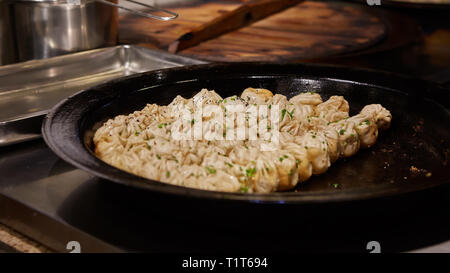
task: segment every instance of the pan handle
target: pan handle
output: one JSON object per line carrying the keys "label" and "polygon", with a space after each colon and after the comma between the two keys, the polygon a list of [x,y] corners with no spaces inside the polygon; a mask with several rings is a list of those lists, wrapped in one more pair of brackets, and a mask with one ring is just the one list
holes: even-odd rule
{"label": "pan handle", "polygon": [[[129,11],[129,12],[137,14],[144,17],[156,19],[164,21],[167,21],[175,19],[178,17],[178,14],[171,11],[170,11],[152,6],[137,1],[131,0],[121,0],[123,1],[127,1],[150,9],[149,13],[136,10],[132,10],[134,9],[127,8],[118,4],[113,3],[106,0],[94,0],[98,2],[99,2],[125,10]],[[160,16],[153,14],[155,12],[161,12],[166,14],[170,16]]]}

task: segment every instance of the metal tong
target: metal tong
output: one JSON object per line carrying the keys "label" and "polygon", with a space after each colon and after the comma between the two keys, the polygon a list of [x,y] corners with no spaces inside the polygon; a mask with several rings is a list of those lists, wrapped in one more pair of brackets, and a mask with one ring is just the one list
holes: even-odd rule
{"label": "metal tong", "polygon": [[[164,9],[145,4],[137,1],[131,0],[121,0],[133,3],[144,7],[150,9],[150,11],[149,12],[145,12],[128,8],[112,2],[105,0],[96,0],[94,1],[100,2],[104,4],[116,7],[127,11],[144,17],[156,19],[158,20],[167,21],[175,19],[178,17],[178,14]],[[169,16],[160,16],[153,14],[157,12],[164,13],[165,13]],[[80,4],[80,0],[73,0],[69,2],[71,2],[75,4]]]}

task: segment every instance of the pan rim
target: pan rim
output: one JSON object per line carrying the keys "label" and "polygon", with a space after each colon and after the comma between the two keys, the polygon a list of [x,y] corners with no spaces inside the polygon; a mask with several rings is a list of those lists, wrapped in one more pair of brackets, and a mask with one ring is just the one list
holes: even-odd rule
{"label": "pan rim", "polygon": [[[226,64],[222,63],[194,65],[184,67],[164,69],[141,73],[120,78],[80,91],[61,101],[51,109],[45,117],[42,124],[42,134],[45,141],[52,151],[65,161],[100,178],[130,187],[166,194],[195,198],[215,200],[223,200],[253,203],[291,204],[312,203],[324,203],[377,198],[407,193],[426,189],[431,187],[423,183],[404,189],[399,194],[398,189],[388,184],[378,185],[370,187],[357,188],[335,191],[309,193],[293,192],[279,192],[267,194],[257,194],[231,193],[202,190],[173,185],[137,176],[107,164],[95,156],[83,145],[83,153],[88,155],[95,163],[107,168],[108,174],[90,165],[89,166],[68,154],[61,145],[53,136],[52,122],[61,109],[78,97],[106,86],[146,75],[154,75],[163,74],[168,71],[182,71],[186,69],[208,69],[241,65],[254,66],[282,66],[308,68],[313,67],[317,68],[338,69],[355,73],[373,73],[390,77],[396,77],[403,80],[417,80],[410,77],[387,72],[364,69],[357,69],[332,65],[302,64],[280,64],[253,62],[251,63],[240,63]],[[352,82],[364,85],[376,86],[385,89],[391,89],[389,87],[351,80]],[[435,104],[440,106],[448,113],[448,109],[433,100]],[[340,80],[339,78],[327,77],[321,77],[325,79]],[[445,181],[432,185],[436,186],[450,182]],[[404,93],[400,90],[392,88],[392,90]],[[111,174],[120,174],[116,176]]]}

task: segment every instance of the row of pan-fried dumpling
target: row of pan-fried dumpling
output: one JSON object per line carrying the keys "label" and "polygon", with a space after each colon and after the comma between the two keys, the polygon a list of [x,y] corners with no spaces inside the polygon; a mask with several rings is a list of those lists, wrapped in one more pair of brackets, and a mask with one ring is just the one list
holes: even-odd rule
{"label": "row of pan-fried dumpling", "polygon": [[[342,96],[333,96],[323,103],[320,95],[312,92],[300,94],[289,99],[279,94],[273,95],[271,91],[263,89],[246,88],[240,96],[232,96],[224,99],[214,91],[202,90],[189,100],[178,96],[167,107],[149,103],[143,110],[135,112],[127,116],[119,116],[106,122],[95,134],[96,154],[109,164],[144,177],[177,185],[217,191],[269,192],[293,189],[299,181],[305,181],[313,175],[317,175],[326,171],[332,163],[340,157],[348,157],[356,153],[360,147],[369,147],[375,143],[378,135],[378,129],[388,129],[392,117],[389,111],[378,104],[366,105],[358,115],[349,117],[349,104]],[[250,140],[174,140],[171,136],[171,128],[181,117],[182,110],[187,108],[193,112],[197,108],[208,104],[224,106],[231,104],[240,104],[247,108],[253,105],[277,105],[281,113],[279,123],[280,139],[278,149],[271,151],[264,151],[260,149],[265,139]],[[208,123],[204,117],[203,123],[206,128]],[[257,118],[267,118],[270,127],[270,116]]]}

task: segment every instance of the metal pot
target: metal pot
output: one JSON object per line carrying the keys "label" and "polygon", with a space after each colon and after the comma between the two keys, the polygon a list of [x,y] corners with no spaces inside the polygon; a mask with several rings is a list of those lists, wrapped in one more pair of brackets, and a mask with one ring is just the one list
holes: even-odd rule
{"label": "metal pot", "polygon": [[16,50],[15,46],[12,26],[11,21],[11,5],[7,2],[3,0],[0,0],[0,65],[3,65],[13,63],[16,61]]}
{"label": "metal pot", "polygon": [[[162,20],[169,20],[177,18],[177,14],[146,5],[132,0],[125,0],[150,8],[150,13],[146,13],[126,8],[117,4],[117,0],[108,1],[104,0],[63,0],[13,0],[14,19],[18,57],[19,61],[34,59],[46,58],[73,52],[107,46],[111,46],[117,44],[118,26],[118,12],[117,8],[122,8],[146,17]],[[169,14],[169,16],[158,16],[153,13],[162,12]]]}

